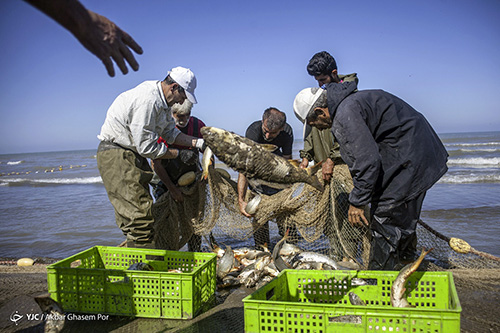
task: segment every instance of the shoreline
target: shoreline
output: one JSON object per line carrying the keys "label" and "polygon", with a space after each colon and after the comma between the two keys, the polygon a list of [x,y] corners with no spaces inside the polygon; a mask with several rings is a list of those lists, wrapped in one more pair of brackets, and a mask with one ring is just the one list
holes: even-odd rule
{"label": "shoreline", "polygon": [[[255,290],[241,287],[226,294],[224,300],[206,312],[190,320],[175,320],[110,316],[108,320],[92,321],[76,320],[68,323],[69,330],[89,330],[101,332],[126,332],[130,331],[169,332],[211,332],[215,331],[235,333],[244,331],[244,315],[242,299]],[[42,313],[32,297],[48,292],[46,267],[49,263],[39,263],[32,266],[0,265],[0,332],[14,332],[22,330],[24,332],[38,332],[43,331],[43,322],[39,320],[20,320],[17,326],[9,319],[16,310],[21,314]],[[452,272],[462,308],[461,317],[461,332],[500,332],[500,310],[497,306],[500,302],[500,269],[484,269],[480,270],[464,269],[447,270]],[[53,258],[43,258],[44,260],[57,261]],[[15,260],[12,258],[0,258],[4,259]]]}

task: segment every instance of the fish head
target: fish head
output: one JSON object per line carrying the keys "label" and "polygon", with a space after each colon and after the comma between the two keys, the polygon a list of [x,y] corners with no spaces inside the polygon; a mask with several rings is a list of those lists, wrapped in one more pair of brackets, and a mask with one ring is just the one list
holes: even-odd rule
{"label": "fish head", "polygon": [[231,142],[232,138],[232,136],[231,132],[218,128],[214,127],[203,127],[200,131],[203,136],[204,140],[209,144],[213,144],[218,141],[220,141]]}

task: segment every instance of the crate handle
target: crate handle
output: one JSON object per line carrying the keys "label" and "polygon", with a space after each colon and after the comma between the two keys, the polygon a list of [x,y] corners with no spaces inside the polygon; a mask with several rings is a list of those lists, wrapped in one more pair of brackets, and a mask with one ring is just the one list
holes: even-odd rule
{"label": "crate handle", "polygon": [[274,295],[275,288],[273,286],[273,288],[266,292],[266,300],[270,300]]}

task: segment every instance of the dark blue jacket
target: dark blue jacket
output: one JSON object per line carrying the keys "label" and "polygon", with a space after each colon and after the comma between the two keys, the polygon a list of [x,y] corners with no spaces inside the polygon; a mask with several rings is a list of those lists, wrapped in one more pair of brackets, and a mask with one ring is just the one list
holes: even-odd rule
{"label": "dark blue jacket", "polygon": [[447,170],[447,152],[439,138],[425,118],[408,104],[399,98],[382,90],[365,90],[354,92],[358,86],[355,82],[333,83],[327,85],[328,108],[333,121],[332,132],[339,143],[341,156],[348,165],[355,185],[348,200],[356,207],[372,203],[372,211],[379,213],[390,210],[394,207],[414,198],[431,187]]}

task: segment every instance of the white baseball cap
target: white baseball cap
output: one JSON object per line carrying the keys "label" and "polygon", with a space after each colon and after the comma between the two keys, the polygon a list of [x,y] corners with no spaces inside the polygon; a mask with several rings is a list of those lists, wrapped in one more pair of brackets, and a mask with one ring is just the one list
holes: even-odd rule
{"label": "white baseball cap", "polygon": [[179,66],[171,69],[168,73],[168,75],[182,87],[185,91],[187,99],[192,103],[196,105],[197,101],[194,93],[197,83],[196,78],[194,74],[190,69]]}
{"label": "white baseball cap", "polygon": [[294,100],[293,106],[294,112],[297,118],[304,124],[303,133],[304,140],[310,132],[311,128],[307,123],[306,119],[313,106],[319,97],[323,94],[325,90],[317,87],[311,88],[306,88],[300,91],[296,96]]}

